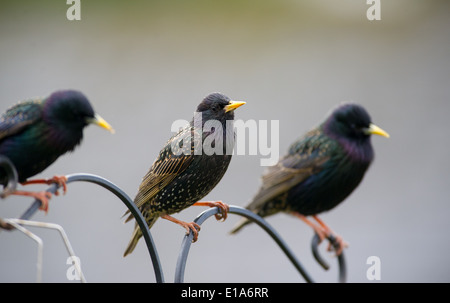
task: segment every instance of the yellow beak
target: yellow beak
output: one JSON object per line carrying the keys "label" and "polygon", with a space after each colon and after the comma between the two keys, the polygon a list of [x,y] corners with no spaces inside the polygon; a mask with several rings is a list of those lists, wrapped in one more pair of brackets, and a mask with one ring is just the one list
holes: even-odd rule
{"label": "yellow beak", "polygon": [[228,105],[224,107],[226,113],[227,112],[234,110],[239,107],[247,103],[243,101],[230,101]]}
{"label": "yellow beak", "polygon": [[382,129],[374,124],[371,123],[369,126],[370,127],[366,129],[366,134],[370,134],[379,135],[384,137],[389,138],[390,136],[387,132]]}
{"label": "yellow beak", "polygon": [[95,124],[109,131],[113,134],[115,133],[115,131],[110,124],[99,115],[97,114],[95,114],[94,118],[88,120],[88,124],[89,123]]}

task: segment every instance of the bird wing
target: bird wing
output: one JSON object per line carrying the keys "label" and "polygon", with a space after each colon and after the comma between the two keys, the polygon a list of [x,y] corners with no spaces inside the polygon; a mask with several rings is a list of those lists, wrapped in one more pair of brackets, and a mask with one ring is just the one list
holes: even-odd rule
{"label": "bird wing", "polygon": [[35,100],[31,100],[20,102],[16,104],[9,108],[6,112],[1,115],[0,120],[0,140],[10,136],[18,133],[23,130],[29,125],[34,123],[41,118],[42,112],[42,99],[37,99]]}
{"label": "bird wing", "polygon": [[298,184],[304,181],[309,177],[319,172],[324,168],[324,164],[330,159],[330,155],[326,152],[329,150],[328,142],[313,130],[292,145],[288,154],[279,160],[277,164],[269,168],[262,177],[262,186],[248,207],[251,210],[257,210],[265,203],[286,192]]}
{"label": "bird wing", "polygon": [[151,200],[157,193],[171,182],[176,177],[184,171],[190,165],[194,158],[193,148],[193,143],[191,144],[190,153],[188,154],[183,153],[179,154],[172,151],[173,144],[172,143],[184,138],[189,135],[194,139],[194,130],[186,131],[186,129],[181,131],[167,142],[164,149],[160,153],[143,179],[140,185],[138,193],[134,201],[137,207],[141,207],[145,203]]}

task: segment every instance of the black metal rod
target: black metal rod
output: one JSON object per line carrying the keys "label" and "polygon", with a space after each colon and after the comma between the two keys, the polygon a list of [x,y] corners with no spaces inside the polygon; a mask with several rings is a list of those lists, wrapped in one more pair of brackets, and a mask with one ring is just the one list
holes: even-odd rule
{"label": "black metal rod", "polygon": [[[248,210],[237,206],[229,205],[229,213],[240,215],[254,222],[269,234],[278,245],[307,282],[312,283],[313,279],[309,275],[284,241],[279,235],[263,218]],[[183,283],[186,264],[189,251],[193,237],[192,230],[190,233],[184,236],[177,262],[174,283]],[[194,222],[200,225],[207,219],[215,214],[219,213],[219,209],[215,207],[204,211],[198,215]]]}
{"label": "black metal rod", "polygon": [[[163,273],[158,254],[152,237],[147,224],[140,211],[126,193],[113,183],[102,177],[90,174],[80,174],[67,175],[67,184],[72,182],[83,181],[93,183],[101,186],[116,195],[127,207],[133,215],[141,229],[144,238],[151,258],[155,274],[156,280],[159,283],[164,283]],[[36,199],[20,218],[26,220],[27,220],[38,210],[41,205],[41,200]],[[58,184],[53,184],[46,190],[50,192],[55,193],[58,188]]]}
{"label": "black metal rod", "polygon": [[[313,255],[317,262],[327,271],[330,267],[328,264],[320,254],[318,249],[319,243],[320,245],[320,240],[319,236],[315,233],[312,239],[311,246]],[[344,253],[342,250],[342,253],[338,256],[338,260],[339,272],[338,280],[341,284],[346,282],[346,267]],[[335,249],[339,249],[339,244],[336,240],[336,239],[333,235],[329,235],[328,239]]]}
{"label": "black metal rod", "polygon": [[0,193],[0,198],[4,198],[15,190],[18,182],[18,176],[17,171],[15,167],[11,161],[6,157],[2,155],[0,155],[0,169],[3,169],[6,174],[8,180],[6,184],[3,184],[4,186],[3,190]]}
{"label": "black metal rod", "polygon": [[[3,189],[0,192],[0,198],[3,199],[15,191],[17,186],[18,180],[18,176],[17,171],[15,167],[11,161],[6,156],[0,155],[0,169],[2,169],[5,175],[7,180],[2,180]],[[7,223],[0,219],[0,228],[7,230],[11,230],[15,228],[12,225]]]}
{"label": "black metal rod", "polygon": [[320,254],[319,251],[318,247],[321,241],[320,242],[320,238],[317,234],[315,232],[311,242],[311,247],[313,255],[316,260],[319,264],[324,270],[328,270],[330,267],[328,264]]}

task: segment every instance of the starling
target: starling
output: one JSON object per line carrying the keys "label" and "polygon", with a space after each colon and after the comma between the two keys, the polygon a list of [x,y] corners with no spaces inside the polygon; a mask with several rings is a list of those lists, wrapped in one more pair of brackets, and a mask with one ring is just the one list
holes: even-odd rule
{"label": "starling", "polygon": [[[221,213],[216,215],[216,219],[226,219],[228,209],[228,205],[221,202],[197,202],[209,193],[218,183],[226,172],[231,159],[231,152],[234,145],[234,110],[245,103],[240,101],[231,101],[230,98],[220,93],[212,93],[205,97],[198,106],[192,121],[185,126],[176,134],[169,139],[143,179],[136,196],[134,202],[145,218],[150,229],[159,217],[172,221],[184,227],[188,233],[191,229],[194,235],[193,241],[197,241],[199,226],[195,222],[188,223],[169,216],[193,205],[202,206],[219,207]],[[134,232],[123,256],[129,255],[133,251],[142,235],[139,225],[135,224]],[[207,146],[215,148],[215,153],[208,150]],[[132,219],[134,215],[130,215],[125,222]],[[212,123],[215,127],[206,127]]]}
{"label": "starling", "polygon": [[[246,208],[259,215],[265,217],[283,211],[297,216],[314,229],[322,240],[332,234],[331,229],[317,217],[317,214],[330,210],[340,203],[358,186],[374,157],[374,153],[369,136],[373,134],[389,137],[387,133],[372,123],[369,115],[363,107],[356,104],[347,103],[339,106],[318,127],[311,130],[291,145],[287,154],[279,160],[277,164],[269,168],[262,177],[262,186]],[[339,256],[346,244],[341,237],[336,237],[339,245],[336,252]],[[234,227],[231,233],[236,232],[251,221],[244,219]],[[305,216],[311,216],[317,221],[318,225],[308,220]]]}
{"label": "starling", "polygon": [[[49,97],[25,100],[14,105],[0,116],[0,154],[9,158],[16,168],[19,182],[23,185],[41,183],[50,184],[55,182],[61,185],[66,192],[65,176],[55,176],[50,179],[29,180],[27,179],[41,172],[49,166],[60,156],[74,149],[81,141],[83,137],[83,128],[92,123],[113,132],[112,128],[105,120],[95,113],[88,99],[80,92],[72,90],[63,90],[52,93]],[[48,200],[52,195],[46,191],[38,192],[33,192],[16,190],[8,194],[31,196],[39,199],[42,203],[41,209],[48,211]],[[6,173],[0,169],[0,183],[5,187],[8,182]]]}

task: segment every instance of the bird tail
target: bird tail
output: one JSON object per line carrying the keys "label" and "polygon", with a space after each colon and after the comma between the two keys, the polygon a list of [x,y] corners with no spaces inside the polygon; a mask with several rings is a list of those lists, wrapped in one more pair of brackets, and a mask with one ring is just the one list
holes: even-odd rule
{"label": "bird tail", "polygon": [[230,232],[230,234],[235,234],[239,231],[245,226],[250,223],[251,223],[251,221],[245,218],[243,218],[236,224]]}
{"label": "bird tail", "polygon": [[[123,256],[125,257],[129,254],[133,252],[140,239],[142,236],[142,232],[138,224],[136,223],[130,242],[128,244]],[[155,217],[148,220],[147,219],[148,228],[150,229],[154,223],[155,223],[158,218],[159,217]],[[129,217],[125,222],[129,221]]]}

